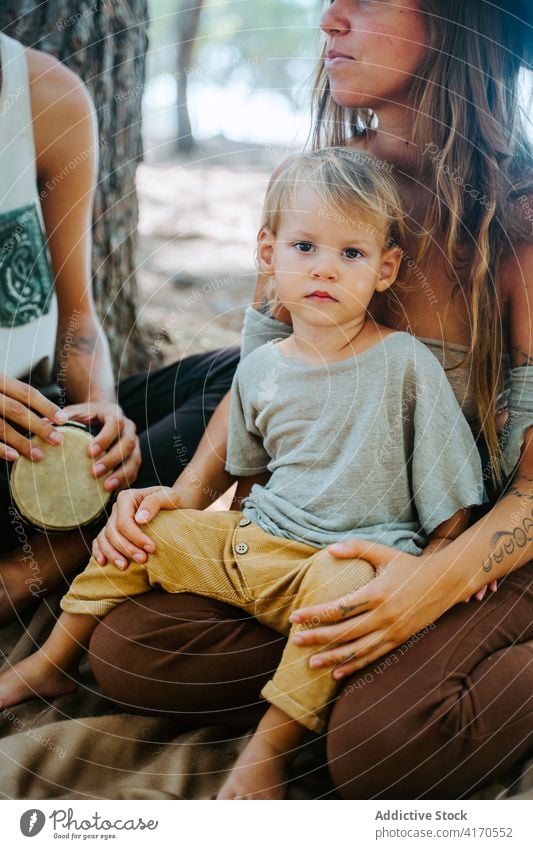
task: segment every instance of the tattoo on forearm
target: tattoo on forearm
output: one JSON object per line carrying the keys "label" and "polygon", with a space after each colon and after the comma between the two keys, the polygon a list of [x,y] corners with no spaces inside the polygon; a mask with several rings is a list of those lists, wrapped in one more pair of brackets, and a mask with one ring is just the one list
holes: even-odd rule
{"label": "tattoo on forearm", "polygon": [[516,495],[516,497],[527,499],[533,501],[533,493],[523,490],[518,487],[513,486],[512,488],[508,490],[508,494]]}
{"label": "tattoo on forearm", "polygon": [[61,352],[67,351],[80,354],[93,354],[97,347],[98,343],[98,335],[85,336],[77,334],[75,335],[69,332],[61,335],[58,339],[58,351]]}
{"label": "tattoo on forearm", "polygon": [[483,571],[487,573],[492,571],[494,565],[500,565],[505,556],[510,556],[519,549],[523,549],[527,544],[533,542],[533,510],[531,510],[530,515],[522,519],[521,524],[516,527],[511,531],[499,531],[494,534],[490,542],[490,549],[491,553],[486,561],[482,563]]}

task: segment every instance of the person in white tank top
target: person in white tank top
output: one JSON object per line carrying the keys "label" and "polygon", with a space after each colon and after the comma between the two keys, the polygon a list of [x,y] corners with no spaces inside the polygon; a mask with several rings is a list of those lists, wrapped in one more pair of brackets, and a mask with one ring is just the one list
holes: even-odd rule
{"label": "person in white tank top", "polygon": [[[53,452],[61,437],[46,419],[58,423],[70,417],[95,422],[102,427],[92,444],[92,454],[106,476],[106,489],[117,490],[135,479],[141,461],[135,427],[118,406],[108,346],[95,311],[91,293],[91,234],[93,195],[97,171],[97,125],[91,100],[81,81],[54,58],[30,49],[0,32],[1,87],[0,94],[0,458],[9,464],[21,453],[38,463],[42,454],[22,432],[44,437]],[[28,582],[37,572],[42,593],[83,561],[89,540],[78,532],[53,538],[53,544],[40,534],[32,538],[31,559],[14,550],[0,562],[4,591],[0,595],[0,622],[7,620],[28,600]],[[23,542],[10,527],[6,516],[9,502],[8,487],[3,476],[1,515],[3,547]],[[37,390],[54,381],[60,386],[59,402],[70,404],[64,410]],[[27,575],[29,561],[34,574]]]}
{"label": "person in white tank top", "polygon": [[134,482],[145,488],[173,482],[195,452],[208,420],[230,387],[240,355],[239,346],[193,355],[164,367],[128,377],[116,386],[105,336],[96,314],[91,289],[92,215],[98,168],[98,128],[93,104],[83,82],[52,56],[28,48],[0,32],[0,462],[0,516],[0,625],[14,618],[35,596],[40,598],[85,562],[96,529],[52,535],[22,533],[11,505],[6,471],[20,453],[39,463],[40,453],[22,433],[43,436],[52,452],[58,436],[48,421],[60,422],[65,415],[100,427],[91,444],[95,476],[103,478],[105,488],[116,493]]}

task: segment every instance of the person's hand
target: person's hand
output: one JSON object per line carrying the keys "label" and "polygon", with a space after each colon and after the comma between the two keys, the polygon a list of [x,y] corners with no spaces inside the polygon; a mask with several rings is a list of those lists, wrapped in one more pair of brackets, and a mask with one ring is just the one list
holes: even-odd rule
{"label": "person's hand", "polygon": [[173,510],[185,506],[183,495],[177,490],[170,487],[155,486],[147,488],[127,490],[119,493],[108,522],[93,542],[92,549],[93,556],[100,565],[104,565],[108,561],[113,563],[120,569],[127,569],[129,560],[133,559],[139,563],[145,563],[147,555],[155,551],[155,545],[152,539],[142,531],[139,525],[144,525],[156,516],[161,509]]}
{"label": "person's hand", "polygon": [[486,594],[487,590],[494,592],[497,590],[497,581],[495,580],[488,584],[483,587],[472,596],[468,596],[465,600],[465,602],[469,602],[473,596],[477,601],[482,601]]}
{"label": "person's hand", "polygon": [[135,482],[141,462],[140,446],[134,423],[125,417],[120,407],[116,404],[108,402],[87,402],[87,403],[65,406],[64,411],[69,419],[89,425],[97,422],[102,428],[92,440],[88,450],[89,456],[94,459],[93,475],[98,478],[105,477],[104,488],[108,491],[121,490]]}
{"label": "person's hand", "polygon": [[303,627],[290,637],[299,646],[318,646],[318,651],[309,659],[311,668],[333,667],[333,678],[340,680],[372,663],[392,651],[418,632],[437,620],[443,613],[466,595],[465,585],[457,586],[446,574],[445,553],[422,556],[413,556],[384,545],[354,538],[327,548],[335,556],[346,559],[357,557],[368,561],[376,570],[376,577],[360,589],[340,599],[296,610],[290,615],[290,621]]}
{"label": "person's hand", "polygon": [[63,436],[55,430],[52,424],[64,424],[68,417],[58,406],[50,401],[36,389],[16,379],[0,374],[0,458],[12,462],[21,454],[31,460],[38,461],[44,457],[43,451],[31,443],[30,439],[22,435],[17,428],[21,429],[25,432],[40,437],[51,445],[56,446],[62,442]]}

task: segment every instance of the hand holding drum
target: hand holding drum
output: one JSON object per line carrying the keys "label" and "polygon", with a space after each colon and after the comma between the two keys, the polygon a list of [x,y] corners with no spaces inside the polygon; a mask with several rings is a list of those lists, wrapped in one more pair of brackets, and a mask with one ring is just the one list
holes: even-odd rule
{"label": "hand holding drum", "polygon": [[[86,426],[77,422],[68,422],[54,429],[64,437],[62,443],[53,450],[45,452],[43,459],[36,463],[20,455],[13,465],[10,480],[12,498],[21,515],[38,529],[51,531],[64,531],[88,525],[101,516],[112,493],[104,489],[104,481],[95,477],[93,473],[94,460],[87,454],[93,435]],[[46,444],[37,436],[31,442],[37,447]]]}

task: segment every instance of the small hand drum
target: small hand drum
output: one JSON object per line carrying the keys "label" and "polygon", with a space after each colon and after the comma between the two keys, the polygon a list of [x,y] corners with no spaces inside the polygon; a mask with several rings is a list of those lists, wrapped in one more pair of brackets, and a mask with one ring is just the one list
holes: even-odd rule
{"label": "small hand drum", "polygon": [[95,461],[86,454],[93,434],[83,425],[71,421],[55,429],[64,435],[62,445],[53,446],[36,436],[31,442],[45,452],[45,458],[35,463],[21,455],[13,464],[10,477],[11,496],[21,515],[37,528],[50,531],[65,531],[90,524],[102,514],[111,496],[103,487],[103,480],[93,477],[92,470]]}

